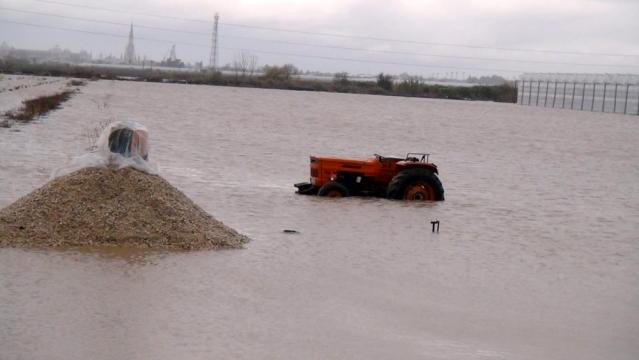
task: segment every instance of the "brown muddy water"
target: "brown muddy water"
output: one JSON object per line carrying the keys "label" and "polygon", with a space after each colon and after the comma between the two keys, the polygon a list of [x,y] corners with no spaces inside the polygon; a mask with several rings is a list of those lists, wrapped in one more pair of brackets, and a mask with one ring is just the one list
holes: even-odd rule
{"label": "brown muddy water", "polygon": [[[219,220],[253,238],[244,250],[188,252],[184,253],[107,250],[34,250],[0,249],[0,359],[621,359],[639,359],[639,117],[526,107],[504,104],[218,87],[100,81],[88,84],[59,110],[32,124],[0,130],[0,208],[45,183],[53,170],[88,147],[84,131],[103,119],[136,119],[151,129],[152,157],[159,165],[161,174]],[[365,157],[371,154],[399,155],[411,151],[429,151],[440,169],[447,201],[439,203],[414,203],[362,198],[330,199],[294,195],[293,183],[308,179],[308,155],[317,154]],[[0,104],[12,104],[31,89],[0,93]],[[440,233],[430,233],[430,220],[441,220]],[[282,229],[297,229],[299,234],[284,234]]]}

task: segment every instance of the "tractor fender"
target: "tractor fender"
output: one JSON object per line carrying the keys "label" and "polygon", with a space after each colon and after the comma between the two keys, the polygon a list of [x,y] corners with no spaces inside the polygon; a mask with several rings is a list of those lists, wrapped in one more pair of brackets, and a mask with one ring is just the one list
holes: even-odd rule
{"label": "tractor fender", "polygon": [[401,171],[402,170],[414,168],[422,168],[427,169],[431,171],[436,174],[438,174],[438,170],[436,165],[433,163],[429,163],[410,161],[400,161],[396,163],[397,168]]}

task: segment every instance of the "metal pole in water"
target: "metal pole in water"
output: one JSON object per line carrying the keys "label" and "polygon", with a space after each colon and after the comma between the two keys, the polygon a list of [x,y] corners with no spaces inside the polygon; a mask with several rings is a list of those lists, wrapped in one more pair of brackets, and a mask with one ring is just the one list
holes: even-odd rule
{"label": "metal pole in water", "polygon": [[590,110],[591,112],[594,111],[595,94],[596,92],[596,83],[593,83],[593,92],[592,97],[591,110]]}
{"label": "metal pole in water", "polygon": [[537,91],[536,102],[536,106],[540,105],[539,104],[539,100],[540,86],[541,81],[538,81],[537,84]]}
{"label": "metal pole in water", "polygon": [[571,103],[571,109],[574,109],[574,101],[576,86],[576,82],[573,82],[572,94]]}
{"label": "metal pole in water", "polygon": [[585,93],[586,83],[583,83],[582,86],[583,86],[582,90],[581,101],[581,105],[580,110],[583,110],[584,104]]}
{"label": "metal pole in water", "polygon": [[432,227],[432,232],[439,232],[439,222],[440,224],[439,220],[434,220],[436,221],[431,221]]}
{"label": "metal pole in water", "polygon": [[546,87],[544,103],[544,107],[546,107],[548,94],[549,84],[548,80],[547,82],[546,80]]}
{"label": "metal pole in water", "polygon": [[624,114],[627,114],[627,110],[628,96],[630,85],[631,84],[627,84],[625,97],[624,108]]}
{"label": "metal pole in water", "polygon": [[566,87],[567,83],[565,82],[563,82],[563,91],[562,104],[562,108],[564,108],[565,103],[566,91]]}
{"label": "metal pole in water", "polygon": [[605,112],[605,105],[606,97],[607,87],[607,83],[604,82],[604,88],[602,104],[602,108],[601,112]]}
{"label": "metal pole in water", "polygon": [[555,80],[554,84],[553,101],[552,105],[553,109],[555,107],[556,97],[557,86],[557,82]]}

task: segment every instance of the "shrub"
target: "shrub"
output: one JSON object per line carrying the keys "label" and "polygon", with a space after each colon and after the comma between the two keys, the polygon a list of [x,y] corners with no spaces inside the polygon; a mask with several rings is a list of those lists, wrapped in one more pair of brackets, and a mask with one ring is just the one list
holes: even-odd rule
{"label": "shrub", "polygon": [[418,96],[423,94],[423,90],[422,86],[420,82],[417,78],[411,78],[404,80],[396,86],[396,91],[401,94],[414,96]]}
{"label": "shrub", "polygon": [[286,64],[282,66],[264,66],[264,75],[262,75],[261,79],[271,83],[288,83],[293,75],[298,74],[298,69],[294,66],[290,64]]}
{"label": "shrub", "polygon": [[377,78],[377,86],[387,91],[391,91],[393,86],[392,81],[392,77],[389,75],[384,75],[384,73],[380,73]]}

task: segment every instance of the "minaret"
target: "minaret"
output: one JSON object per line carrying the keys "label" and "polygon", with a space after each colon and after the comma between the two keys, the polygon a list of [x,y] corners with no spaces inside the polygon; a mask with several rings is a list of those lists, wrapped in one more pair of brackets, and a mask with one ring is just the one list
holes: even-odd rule
{"label": "minaret", "polygon": [[131,24],[129,36],[127,47],[126,47],[123,60],[125,64],[129,64],[131,65],[136,63],[135,51],[134,44],[134,39],[132,23]]}

